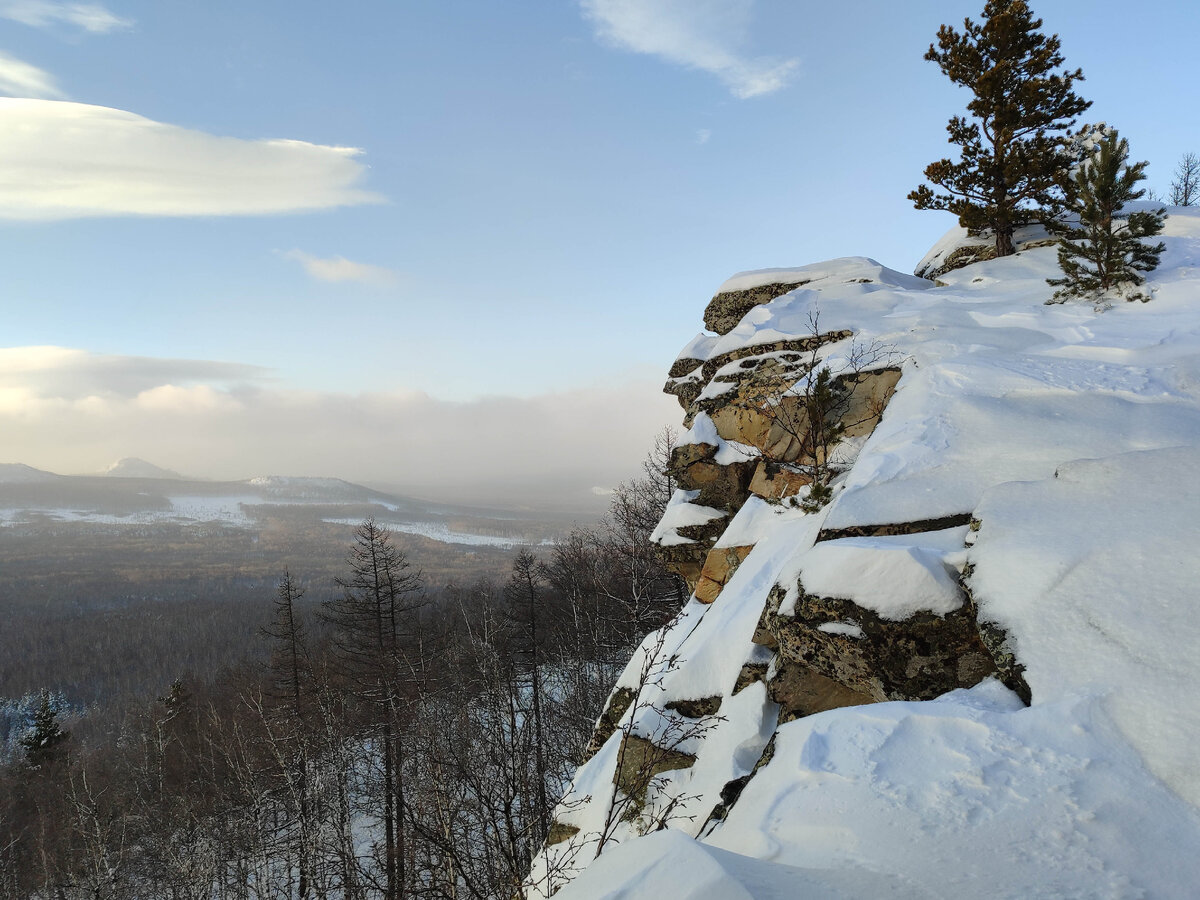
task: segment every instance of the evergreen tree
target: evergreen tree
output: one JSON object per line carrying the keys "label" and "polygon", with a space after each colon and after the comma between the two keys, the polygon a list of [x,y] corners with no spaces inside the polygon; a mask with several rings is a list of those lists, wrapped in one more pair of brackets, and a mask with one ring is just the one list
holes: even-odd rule
{"label": "evergreen tree", "polygon": [[1145,161],[1128,165],[1128,141],[1119,137],[1115,129],[1106,129],[1094,144],[1093,154],[1076,168],[1070,210],[1079,220],[1077,226],[1057,225],[1053,229],[1062,235],[1057,257],[1064,277],[1047,280],[1049,284],[1060,288],[1049,302],[1061,302],[1073,298],[1091,298],[1103,307],[1108,292],[1120,293],[1129,300],[1150,298],[1132,290],[1145,281],[1139,273],[1152,271],[1157,265],[1165,244],[1148,245],[1141,239],[1155,236],[1162,231],[1166,210],[1122,212],[1127,203],[1140,199],[1146,192],[1134,188],[1144,177]]}
{"label": "evergreen tree", "polygon": [[34,769],[57,759],[62,744],[68,739],[69,733],[63,731],[58,722],[58,712],[48,691],[42,689],[38,708],[34,715],[30,729],[21,737],[20,743],[25,753],[25,761]]}
{"label": "evergreen tree", "polygon": [[996,256],[1012,255],[1014,229],[1032,222],[1047,221],[1059,207],[1064,174],[1072,162],[1065,152],[1064,133],[1091,104],[1073,93],[1074,82],[1084,80],[1080,70],[1057,72],[1063,62],[1058,35],[1047,37],[1038,31],[1042,24],[1022,0],[987,0],[981,24],[966,18],[963,33],[945,25],[939,27],[937,46],[931,45],[924,58],[936,63],[953,83],[970,88],[975,97],[966,105],[971,117],[953,116],[947,127],[950,142],[960,146],[960,161],[943,159],[929,165],[923,174],[941,193],[924,184],[908,195],[917,209],[947,210],[958,216],[960,224],[974,234],[989,230],[995,237]]}
{"label": "evergreen tree", "polygon": [[171,684],[169,692],[164,696],[156,698],[166,709],[166,714],[162,722],[166,724],[174,720],[188,705],[191,699],[191,694],[184,685],[182,679],[176,678]]}

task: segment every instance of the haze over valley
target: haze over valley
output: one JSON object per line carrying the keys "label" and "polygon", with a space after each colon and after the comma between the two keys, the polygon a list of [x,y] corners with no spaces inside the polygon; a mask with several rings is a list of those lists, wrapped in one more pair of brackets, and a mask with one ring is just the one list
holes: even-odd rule
{"label": "haze over valley", "polygon": [[516,548],[549,549],[576,524],[591,524],[595,517],[558,511],[505,510],[431,503],[330,478],[263,476],[236,482],[194,480],[139,459],[125,458],[100,475],[61,475],[22,464],[0,464],[0,608],[5,609],[5,627],[0,630],[0,697],[18,697],[51,682],[82,706],[155,692],[176,677],[213,670],[262,653],[258,628],[270,618],[270,604],[280,577],[288,570],[308,589],[307,604],[314,607],[334,594],[356,526],[369,517],[393,532],[430,589],[505,578]]}

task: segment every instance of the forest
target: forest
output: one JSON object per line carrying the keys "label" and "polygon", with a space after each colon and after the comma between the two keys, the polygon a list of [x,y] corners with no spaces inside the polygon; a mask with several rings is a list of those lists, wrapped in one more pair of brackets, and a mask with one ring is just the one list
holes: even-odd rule
{"label": "forest", "polygon": [[259,630],[259,656],[176,681],[145,697],[78,715],[51,680],[6,721],[8,757],[0,772],[0,896],[16,898],[477,898],[523,896],[522,879],[552,826],[550,815],[587,746],[613,683],[642,636],[671,617],[684,600],[683,584],[661,567],[648,540],[674,487],[666,468],[671,439],[665,433],[645,463],[643,476],[620,485],[600,526],[575,529],[540,557],[525,549],[514,554],[507,577],[432,588],[408,557],[403,540],[369,519],[356,528],[330,598],[316,604],[305,598],[304,572],[281,572],[275,595],[259,612],[270,623]]}

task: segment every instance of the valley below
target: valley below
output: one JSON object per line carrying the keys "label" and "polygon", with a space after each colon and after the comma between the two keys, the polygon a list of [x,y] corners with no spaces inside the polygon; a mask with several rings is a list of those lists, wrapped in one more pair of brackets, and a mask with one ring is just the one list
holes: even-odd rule
{"label": "valley below", "polygon": [[235,482],[207,482],[176,477],[64,476],[12,464],[0,466],[0,604],[6,623],[0,630],[0,698],[14,698],[49,687],[62,691],[74,706],[95,708],[124,698],[154,696],[177,678],[220,670],[263,654],[260,628],[269,620],[278,581],[286,571],[306,590],[301,604],[314,609],[335,594],[356,525],[370,517],[393,533],[430,595],[483,580],[504,581],[517,548],[548,549],[576,523],[568,515],[442,505],[391,494],[336,479],[265,477]]}

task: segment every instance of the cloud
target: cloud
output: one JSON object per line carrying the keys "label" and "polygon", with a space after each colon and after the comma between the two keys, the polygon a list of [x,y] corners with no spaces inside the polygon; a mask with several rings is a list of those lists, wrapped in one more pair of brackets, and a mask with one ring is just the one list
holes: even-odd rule
{"label": "cloud", "polygon": [[675,401],[661,393],[661,379],[650,372],[613,378],[602,385],[529,397],[490,396],[467,402],[450,402],[404,389],[356,394],[299,390],[278,385],[264,368],[236,363],[107,355],[60,347],[23,347],[0,350],[0,433],[5,437],[0,462],[20,462],[62,473],[97,471],[114,459],[133,456],[194,476],[239,479],[261,474],[331,476],[393,487],[397,491],[449,501],[500,502],[598,511],[607,498],[593,486],[617,484],[634,476],[657,431],[681,415]]}
{"label": "cloud", "polygon": [[340,256],[325,258],[316,257],[299,250],[293,250],[283,253],[283,257],[300,262],[309,276],[321,281],[332,282],[358,282],[380,286],[390,285],[396,283],[397,277],[394,271],[384,267],[352,261]]}
{"label": "cloud", "polygon": [[0,94],[9,96],[48,99],[59,98],[64,96],[55,83],[54,77],[44,70],[4,53],[0,51]]}
{"label": "cloud", "polygon": [[48,28],[62,24],[73,26],[90,33],[101,34],[130,27],[132,22],[117,16],[100,4],[54,2],[50,0],[0,0],[0,17],[38,28]]}
{"label": "cloud", "polygon": [[700,145],[706,144],[710,139],[712,135],[712,131],[709,129],[698,129],[696,133],[696,143]]}
{"label": "cloud", "polygon": [[582,10],[600,40],[618,48],[659,57],[670,62],[712,73],[722,80],[736,98],[747,98],[767,94],[783,88],[793,76],[799,64],[797,59],[782,60],[746,57],[737,51],[744,39],[754,0],[579,0]]}
{"label": "cloud", "polygon": [[[84,350],[51,346],[28,346],[12,348],[0,348],[0,390],[20,391],[27,403],[74,403],[78,401],[108,398],[132,400],[163,385],[216,385],[228,389],[269,380],[269,370],[253,365],[215,361],[95,354]],[[13,409],[12,403],[0,398],[0,412]]]}
{"label": "cloud", "polygon": [[314,144],[295,140],[247,140],[219,136],[154,121],[129,112],[85,104],[47,100],[0,98],[0,220],[52,220],[115,215],[170,216],[246,215],[274,214],[382,202],[381,196],[357,187],[365,172],[358,149]]}
{"label": "cloud", "polygon": [[135,399],[136,406],[152,413],[167,413],[176,414],[207,413],[224,410],[237,411],[243,408],[243,404],[227,391],[203,384],[185,387],[173,384],[164,384],[142,392]]}

